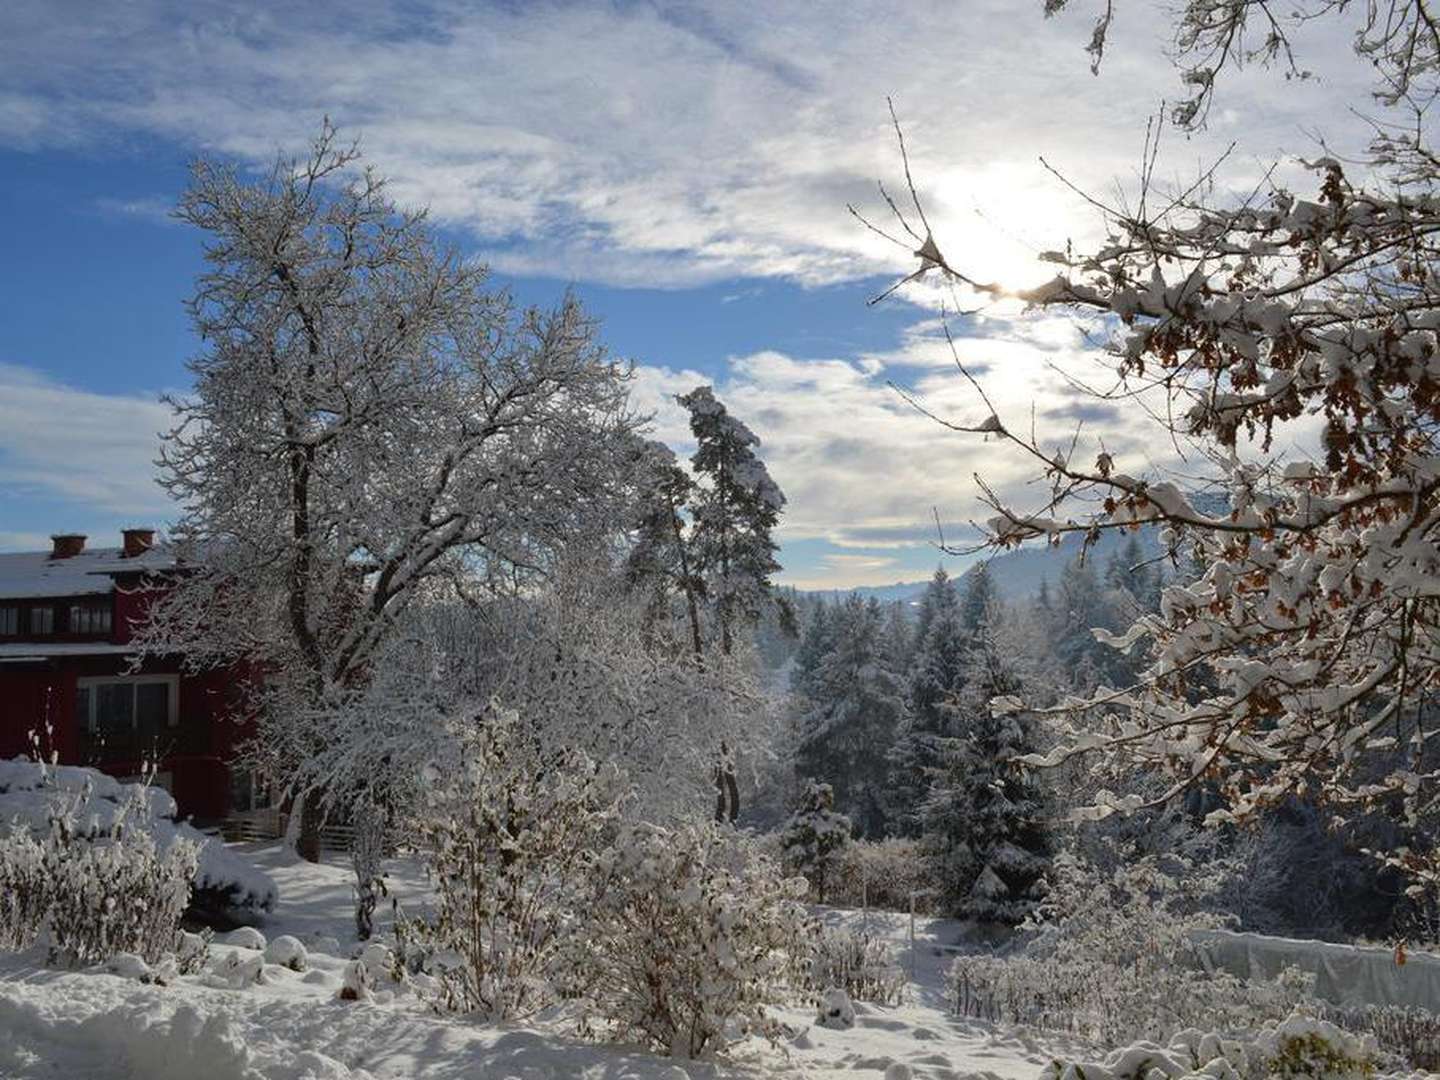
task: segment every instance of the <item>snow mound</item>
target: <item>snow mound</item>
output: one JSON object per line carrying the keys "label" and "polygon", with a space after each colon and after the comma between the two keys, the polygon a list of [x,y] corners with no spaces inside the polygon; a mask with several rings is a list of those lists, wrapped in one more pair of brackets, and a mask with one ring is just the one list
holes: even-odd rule
{"label": "snow mound", "polygon": [[148,830],[162,854],[179,839],[195,843],[199,860],[192,886],[196,891],[221,894],[230,907],[266,912],[273,910],[278,894],[273,880],[238,856],[218,838],[202,833],[187,822],[176,821],[177,808],[173,798],[163,789],[121,782],[98,770],[73,766],[54,766],[21,757],[0,761],[0,823],[13,822],[40,834],[49,829],[53,814],[67,812],[78,835],[92,837],[111,831],[132,801],[142,804]]}
{"label": "snow mound", "polygon": [[1315,1076],[1333,1080],[1368,1080],[1375,1075],[1379,1054],[1373,1037],[1358,1037],[1296,1009],[1287,1019],[1271,1023],[1243,1038],[1229,1038],[1220,1034],[1189,1029],[1177,1033],[1166,1047],[1143,1041],[1113,1052],[1102,1062],[1066,1062],[1054,1059],[1040,1074],[1040,1080],[1237,1080],[1252,1076]]}
{"label": "snow mound", "polygon": [[266,962],[284,967],[297,972],[304,972],[308,965],[308,955],[304,945],[295,937],[288,935],[281,935],[264,947],[264,957]]}
{"label": "snow mound", "polygon": [[0,1042],[0,1075],[15,1075],[39,1062],[56,1070],[53,1075],[123,1075],[155,1080],[366,1080],[372,1075],[314,1050],[264,1045],[245,1036],[242,1026],[229,1014],[182,1003],[172,1010],[152,996],[123,999],[97,1011],[90,1011],[91,1000],[37,994],[33,996],[0,995],[0,1028],[11,1037]]}
{"label": "snow mound", "polygon": [[822,992],[817,1008],[817,1023],[824,1028],[841,1030],[853,1027],[855,1022],[855,1009],[848,994],[842,989],[832,987]]}
{"label": "snow mound", "polygon": [[238,928],[224,935],[219,939],[222,944],[230,945],[254,951],[264,951],[267,947],[267,943],[263,934],[254,928],[246,926]]}

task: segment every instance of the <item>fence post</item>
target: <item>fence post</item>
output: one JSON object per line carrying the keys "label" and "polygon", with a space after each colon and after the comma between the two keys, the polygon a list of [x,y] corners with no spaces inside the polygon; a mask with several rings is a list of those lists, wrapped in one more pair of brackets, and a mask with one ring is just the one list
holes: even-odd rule
{"label": "fence post", "polygon": [[868,890],[868,872],[862,868],[862,932],[868,937],[869,931]]}
{"label": "fence post", "polygon": [[910,982],[915,984],[917,961],[915,927],[915,891],[912,887],[909,893],[909,933],[910,955]]}

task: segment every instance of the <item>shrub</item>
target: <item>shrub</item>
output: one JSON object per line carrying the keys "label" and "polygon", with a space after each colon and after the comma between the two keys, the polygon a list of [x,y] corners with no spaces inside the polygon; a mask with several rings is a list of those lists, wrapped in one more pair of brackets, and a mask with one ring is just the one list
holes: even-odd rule
{"label": "shrub", "polygon": [[811,986],[817,990],[836,988],[844,990],[852,1000],[888,1005],[900,1004],[907,981],[904,971],[896,964],[891,950],[887,944],[866,934],[826,927],[816,939],[811,972]]}
{"label": "shrub", "polygon": [[934,882],[929,878],[928,865],[915,840],[893,838],[876,841],[854,841],[839,851],[829,874],[827,895],[830,903],[836,906],[859,908],[866,905],[874,909],[904,912],[909,910],[913,893],[916,913],[933,914],[935,901]]}
{"label": "shrub", "polygon": [[497,1018],[524,1017],[552,1003],[560,950],[584,906],[591,863],[616,822],[623,786],[614,767],[597,766],[581,751],[570,749],[544,754],[523,735],[513,713],[494,710],[456,732],[457,760],[432,764],[412,825],[412,836],[427,862],[436,887],[435,911],[431,918],[402,920],[397,933],[402,953],[430,957],[438,991],[431,998],[435,1006]]}
{"label": "shrub", "polygon": [[25,758],[0,760],[0,823],[9,822],[28,831],[35,840],[44,840],[57,813],[65,817],[70,835],[99,838],[109,833],[123,813],[129,831],[147,831],[158,853],[178,843],[197,849],[188,902],[190,914],[200,920],[223,923],[238,916],[244,918],[273,909],[277,894],[273,880],[238,856],[218,838],[204,835],[186,822],[178,821],[174,799],[161,788],[123,783],[95,769],[70,766],[56,766]]}
{"label": "shrub", "polygon": [[753,1033],[774,1039],[780,1027],[766,1012],[800,982],[800,966],[808,959],[815,926],[803,909],[804,881],[784,878],[774,861],[728,827],[711,824],[670,829],[649,824],[627,828],[597,862],[594,901],[584,932],[573,941],[575,991],[585,995],[588,1007],[586,1027],[598,1019],[619,1040],[637,1039],[672,1056],[696,1058],[723,1050],[731,1037]]}
{"label": "shrub", "polygon": [[1440,1071],[1440,1016],[1424,1009],[1395,1006],[1341,1006],[1317,1001],[1314,1008],[1316,1015],[1348,1031],[1373,1036],[1381,1049],[1396,1056],[1410,1067],[1432,1073]]}
{"label": "shrub", "polygon": [[1162,1077],[1168,1080],[1214,1080],[1220,1078],[1266,1077],[1272,1080],[1313,1076],[1317,1080],[1371,1080],[1379,1060],[1374,1040],[1355,1036],[1296,1009],[1283,1021],[1271,1021],[1256,1031],[1236,1037],[1190,1029],[1175,1034],[1165,1046],[1146,1041],[1114,1051],[1101,1062],[1067,1062],[1056,1059],[1041,1071],[1040,1080],[1141,1080],[1148,1077]]}
{"label": "shrub", "polygon": [[0,949],[11,951],[29,948],[39,936],[50,900],[50,882],[45,865],[45,845],[33,838],[28,830],[12,825],[9,834],[0,839]]}
{"label": "shrub", "polygon": [[24,948],[35,943],[43,928],[48,929],[51,960],[73,965],[97,963],[120,953],[136,954],[151,964],[175,951],[180,941],[180,920],[190,896],[190,883],[196,872],[197,847],[178,837],[161,849],[148,828],[150,803],[147,788],[136,785],[102,826],[89,814],[90,792],[85,786],[69,800],[50,798],[45,802],[49,829],[39,838],[32,828],[14,827],[0,847],[0,882],[4,883],[5,938],[8,948]]}
{"label": "shrub", "polygon": [[1191,932],[1216,926],[1221,920],[1197,910],[1200,889],[1181,860],[1174,860],[1179,873],[1165,873],[1156,859],[1146,858],[1106,875],[1070,857],[1055,860],[1057,878],[1043,922],[1029,927],[1034,934],[1024,953],[1008,957],[988,955],[959,957],[948,973],[952,1005],[959,1014],[1069,1031],[1111,1045],[1142,1039],[1155,1040],[1178,1027],[1241,1029],[1252,1025],[1257,1016],[1284,1014],[1308,993],[1305,977],[1294,972],[1276,983],[1246,983],[1222,972],[1203,972]]}

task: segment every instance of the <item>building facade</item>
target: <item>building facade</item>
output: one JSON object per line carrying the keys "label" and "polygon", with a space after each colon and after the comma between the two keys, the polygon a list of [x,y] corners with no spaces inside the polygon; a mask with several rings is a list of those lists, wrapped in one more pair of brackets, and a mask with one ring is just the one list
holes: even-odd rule
{"label": "building facade", "polygon": [[0,759],[39,752],[64,764],[91,766],[121,778],[136,777],[150,764],[156,769],[155,782],[173,793],[181,813],[205,824],[251,808],[254,798],[249,775],[235,766],[236,746],[252,733],[243,707],[250,674],[236,669],[186,673],[180,656],[138,660],[130,642],[149,599],[183,568],[148,529],[127,529],[119,547],[86,548],[86,536],[71,534],[53,536],[50,552],[0,553]]}

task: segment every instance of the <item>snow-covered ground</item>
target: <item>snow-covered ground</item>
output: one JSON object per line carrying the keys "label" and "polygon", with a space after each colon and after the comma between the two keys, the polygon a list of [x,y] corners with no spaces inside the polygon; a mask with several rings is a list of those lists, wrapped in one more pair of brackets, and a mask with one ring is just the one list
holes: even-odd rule
{"label": "snow-covered ground", "polygon": [[[345,1080],[368,1077],[483,1078],[527,1080],[669,1080],[774,1077],[795,1080],[874,1076],[893,1080],[971,1076],[1032,1080],[1059,1046],[1043,1048],[1022,1033],[1006,1033],[946,1015],[940,981],[947,948],[960,936],[958,923],[917,918],[913,961],[909,949],[909,919],[870,912],[870,930],[893,939],[900,964],[916,975],[904,1004],[891,1008],[857,1003],[855,1027],[837,1031],[815,1026],[813,1012],[797,1008],[781,1015],[797,1034],[781,1047],[747,1042],[720,1063],[675,1062],[638,1050],[582,1042],[570,1036],[560,1018],[520,1026],[479,1024],[432,1015],[402,986],[379,982],[375,1001],[354,1004],[335,998],[355,942],[351,918],[351,873],[343,862],[307,865],[275,845],[241,847],[241,852],[270,873],[279,887],[280,903],[260,929],[270,941],[292,934],[310,947],[305,972],[265,963],[260,983],[234,988],[214,968],[256,962],[260,953],[232,944],[212,945],[211,970],[161,987],[117,975],[45,969],[35,953],[0,959],[0,1077],[95,1080]],[[393,866],[392,892],[402,903],[423,904],[424,879],[415,866]],[[859,912],[829,911],[826,919],[856,927],[868,919]],[[390,926],[388,905],[379,920],[382,934]]]}

